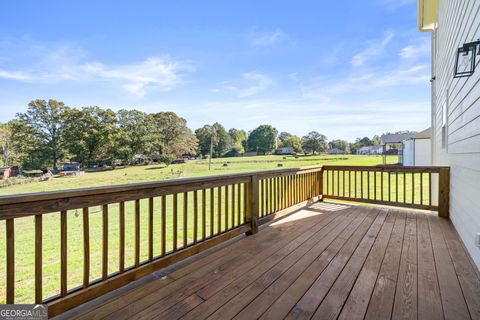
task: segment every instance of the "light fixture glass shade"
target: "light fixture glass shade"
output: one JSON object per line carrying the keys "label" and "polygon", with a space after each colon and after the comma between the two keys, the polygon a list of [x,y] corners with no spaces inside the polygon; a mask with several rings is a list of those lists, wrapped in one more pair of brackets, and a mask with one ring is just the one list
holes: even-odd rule
{"label": "light fixture glass shade", "polygon": [[457,49],[454,78],[468,77],[472,75],[475,70],[477,51],[477,45],[479,45],[478,41],[465,44],[461,47]]}

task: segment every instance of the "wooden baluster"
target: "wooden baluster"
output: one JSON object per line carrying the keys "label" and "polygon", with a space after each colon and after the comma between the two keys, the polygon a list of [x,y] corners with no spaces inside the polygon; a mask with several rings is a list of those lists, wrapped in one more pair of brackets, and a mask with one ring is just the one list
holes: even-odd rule
{"label": "wooden baluster", "polygon": [[140,206],[140,200],[138,199],[136,200],[135,201],[135,221],[134,225],[135,231],[135,267],[138,267],[140,264],[140,211],[141,213]]}
{"label": "wooden baluster", "polygon": [[370,192],[370,171],[367,171],[367,199],[368,199],[372,198],[369,196],[371,195]]}
{"label": "wooden baluster", "polygon": [[120,272],[124,272],[125,268],[125,202],[120,202],[119,207],[119,268]]}
{"label": "wooden baluster", "polygon": [[161,254],[163,257],[166,253],[166,199],[167,195],[163,195],[162,197],[161,195]]}
{"label": "wooden baluster", "polygon": [[381,201],[384,201],[384,173],[382,170],[380,173],[380,195]]}
{"label": "wooden baluster", "polygon": [[183,195],[183,241],[183,248],[186,248],[188,243],[188,197],[188,192],[184,192]]}
{"label": "wooden baluster", "polygon": [[342,196],[345,197],[345,189],[346,185],[345,176],[345,170],[343,170],[342,173],[343,178],[342,179]]}
{"label": "wooden baluster", "polygon": [[329,179],[331,171],[330,170],[326,170],[328,171],[325,171],[326,175],[326,184],[327,194],[330,195],[331,195],[330,181],[329,180],[331,179]]}
{"label": "wooden baluster", "polygon": [[241,205],[242,199],[241,184],[237,184],[237,191],[238,195],[237,200],[237,221],[238,225],[240,225],[242,224],[241,219]]}
{"label": "wooden baluster", "polygon": [[406,203],[406,179],[407,175],[406,172],[403,172],[403,203]]}
{"label": "wooden baluster", "polygon": [[275,177],[274,179],[275,179],[275,199],[276,203],[275,204],[275,210],[277,213],[280,209],[280,186],[279,177]]}
{"label": "wooden baluster", "polygon": [[214,188],[210,188],[210,236],[211,238],[214,234]]}
{"label": "wooden baluster", "polygon": [[377,173],[376,171],[372,172],[374,173],[374,200],[377,200]]}
{"label": "wooden baluster", "polygon": [[337,192],[336,196],[340,196],[340,174],[339,172],[341,171],[337,170],[336,169],[337,175]]}
{"label": "wooden baluster", "polygon": [[202,189],[202,240],[205,240],[206,236],[206,189]]}
{"label": "wooden baluster", "polygon": [[229,186],[227,185],[225,185],[225,194],[224,199],[225,205],[224,203],[225,211],[225,231],[229,229],[229,202],[228,204],[229,198]]}
{"label": "wooden baluster", "polygon": [[428,175],[429,182],[428,184],[429,200],[429,206],[432,206],[432,173],[429,172]]}
{"label": "wooden baluster", "polygon": [[248,190],[248,183],[244,183],[243,186],[243,223],[246,223],[247,221],[247,214],[248,208],[247,208],[249,204],[248,203],[248,194],[247,196]]}
{"label": "wooden baluster", "polygon": [[174,194],[173,195],[173,240],[173,251],[176,251],[177,249],[178,225],[178,194],[176,193]]}
{"label": "wooden baluster", "polygon": [[328,194],[332,195],[335,195],[335,172],[334,170],[330,170],[331,176],[331,192]]}
{"label": "wooden baluster", "polygon": [[60,290],[61,296],[65,296],[67,293],[67,211],[61,211],[60,218],[60,226],[61,238],[60,247],[61,254],[60,259],[61,269],[61,273],[60,282],[61,280]]}
{"label": "wooden baluster", "polygon": [[90,252],[89,229],[89,208],[87,208],[89,207],[83,208],[83,244],[83,286],[84,288],[88,287],[89,283],[90,263]]}
{"label": "wooden baluster", "polygon": [[395,197],[396,195],[396,202],[398,203],[399,188],[398,179],[398,172],[395,172],[396,186],[395,190],[396,194]]}
{"label": "wooden baluster", "polygon": [[42,243],[42,217],[44,217],[40,214],[35,216],[35,304],[41,304],[42,302],[42,255],[43,248]]}
{"label": "wooden baluster", "polygon": [[107,279],[108,275],[108,205],[103,205],[102,208],[102,225],[103,229],[102,234],[103,241],[102,246],[102,278],[103,280]]}
{"label": "wooden baluster", "polygon": [[415,190],[414,175],[416,173],[412,172],[411,176],[412,186],[412,202],[410,203],[414,204],[415,198]]}
{"label": "wooden baluster", "polygon": [[197,243],[198,237],[198,193],[196,189],[193,193],[194,199],[193,198],[194,211],[194,215],[193,222],[194,220],[193,231],[193,243]]}
{"label": "wooden baluster", "polygon": [[14,219],[7,219],[6,222],[6,304],[14,304],[15,290],[15,242],[14,237],[15,239],[14,228]]}
{"label": "wooden baluster", "polygon": [[223,231],[221,229],[222,221],[221,217],[222,213],[222,187],[218,187],[217,189],[218,193],[217,204],[217,221],[218,225],[217,226],[218,230],[218,234],[219,234]]}
{"label": "wooden baluster", "polygon": [[236,204],[235,199],[236,194],[235,191],[235,184],[232,185],[231,203],[231,215],[232,227],[233,229],[236,225],[237,226],[235,222],[235,208]]}
{"label": "wooden baluster", "polygon": [[364,185],[364,172],[362,171],[360,171],[360,195],[363,200],[364,196],[363,187]]}
{"label": "wooden baluster", "polygon": [[391,184],[392,180],[392,176],[390,171],[388,171],[388,199],[389,203],[391,201],[392,191]]}
{"label": "wooden baluster", "polygon": [[149,261],[153,261],[153,222],[154,204],[154,200],[151,196],[149,199],[149,209],[148,222],[148,226],[149,238],[148,236]]}
{"label": "wooden baluster", "polygon": [[354,188],[355,192],[354,193],[354,197],[357,198],[357,180],[358,172],[356,171],[354,171]]}
{"label": "wooden baluster", "polygon": [[423,172],[421,172],[420,175],[420,204],[423,205]]}

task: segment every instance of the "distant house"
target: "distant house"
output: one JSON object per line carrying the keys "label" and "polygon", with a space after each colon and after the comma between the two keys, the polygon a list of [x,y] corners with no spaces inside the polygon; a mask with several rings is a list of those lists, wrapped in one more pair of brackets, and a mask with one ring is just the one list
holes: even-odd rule
{"label": "distant house", "polygon": [[328,149],[327,152],[329,154],[345,154],[345,151],[341,149],[337,148],[330,148],[332,149]]}
{"label": "distant house", "polygon": [[241,155],[244,156],[257,156],[257,152],[256,151],[252,151],[250,152],[245,152]]}
{"label": "distant house", "polygon": [[281,147],[276,149],[275,154],[282,155],[288,155],[295,154],[295,149],[294,151],[293,147],[288,147],[288,146],[286,147]]}
{"label": "distant house", "polygon": [[381,146],[364,146],[357,150],[357,154],[364,155],[381,155],[383,152],[383,147]]}
{"label": "distant house", "polygon": [[80,171],[81,167],[80,163],[76,162],[72,162],[70,163],[65,163],[64,162],[62,171]]}
{"label": "distant house", "polygon": [[6,178],[17,176],[19,173],[19,168],[15,166],[14,167],[6,166],[8,167],[4,167],[0,168],[0,179],[8,179]]}
{"label": "distant house", "polygon": [[407,139],[403,141],[402,146],[402,155],[400,163],[404,166],[431,166],[431,127],[418,133],[412,138]]}

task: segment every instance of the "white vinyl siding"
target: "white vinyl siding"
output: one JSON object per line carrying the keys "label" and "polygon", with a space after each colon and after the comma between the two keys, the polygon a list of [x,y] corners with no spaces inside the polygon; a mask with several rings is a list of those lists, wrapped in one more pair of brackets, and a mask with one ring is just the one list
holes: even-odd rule
{"label": "white vinyl siding", "polygon": [[[439,0],[438,24],[433,36],[432,48],[433,66],[432,74],[436,79],[433,84],[432,93],[432,141],[434,165],[449,165],[451,169],[451,199],[450,216],[468,250],[476,263],[480,268],[480,249],[474,245],[475,234],[480,231],[480,59],[477,55],[476,71],[471,77],[453,79],[454,66],[457,48],[468,42],[476,41],[480,36],[480,1],[476,0],[453,1]],[[448,107],[445,127],[446,139],[446,146],[442,149],[442,124],[444,107]]]}

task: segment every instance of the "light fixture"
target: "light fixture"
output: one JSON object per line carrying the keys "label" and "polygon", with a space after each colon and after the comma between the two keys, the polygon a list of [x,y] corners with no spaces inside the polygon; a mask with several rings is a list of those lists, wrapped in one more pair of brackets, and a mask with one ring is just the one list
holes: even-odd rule
{"label": "light fixture", "polygon": [[476,60],[476,56],[480,54],[480,48],[478,51],[476,46],[480,46],[480,39],[471,43],[466,43],[461,47],[457,49],[454,78],[468,77],[472,75],[475,70]]}

